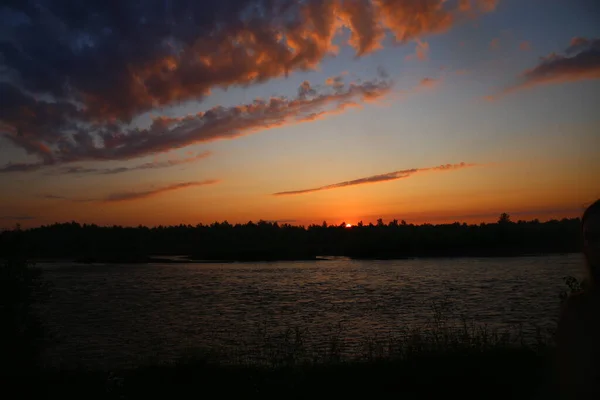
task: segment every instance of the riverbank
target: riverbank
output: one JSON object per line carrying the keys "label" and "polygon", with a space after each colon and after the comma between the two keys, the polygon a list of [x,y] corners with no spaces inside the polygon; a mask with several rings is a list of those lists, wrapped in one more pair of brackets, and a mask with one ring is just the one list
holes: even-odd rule
{"label": "riverbank", "polygon": [[30,259],[34,263],[65,263],[88,264],[150,264],[154,263],[167,264],[193,264],[236,263],[277,262],[322,261],[340,260],[375,261],[386,261],[420,259],[434,259],[507,258],[556,256],[567,255],[577,253],[565,253],[557,252],[555,253],[498,253],[462,255],[450,255],[446,254],[418,256],[413,257],[398,255],[374,256],[318,256],[296,257],[245,257],[197,258],[190,256],[172,256],[168,255],[160,256],[109,256],[93,257],[71,258],[51,258],[43,257]]}

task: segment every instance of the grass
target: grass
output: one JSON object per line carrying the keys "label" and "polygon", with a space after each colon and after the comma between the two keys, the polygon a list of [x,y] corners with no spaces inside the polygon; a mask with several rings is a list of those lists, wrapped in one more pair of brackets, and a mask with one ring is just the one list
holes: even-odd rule
{"label": "grass", "polygon": [[475,330],[468,329],[462,332],[415,330],[404,338],[364,341],[363,352],[353,357],[343,357],[339,343],[331,342],[326,350],[320,353],[310,351],[302,345],[302,334],[295,330],[272,342],[253,358],[237,358],[235,354],[229,356],[193,353],[175,362],[156,363],[135,368],[109,371],[75,370],[44,371],[34,376],[29,376],[18,386],[32,388],[30,395],[43,394],[55,398],[108,398],[131,399],[154,397],[180,398],[184,397],[209,398],[236,395],[287,398],[309,398],[329,396],[345,396],[361,394],[370,396],[401,395],[405,398],[436,398],[441,395],[459,395],[463,398],[534,398],[548,392],[552,378],[552,346],[548,343],[521,343],[509,335],[491,333],[483,329]]}
{"label": "grass", "polygon": [[551,389],[553,344],[551,335],[540,332],[537,337],[529,338],[519,329],[494,331],[472,322],[451,323],[444,315],[444,307],[435,308],[429,326],[396,332],[385,337],[367,338],[349,351],[342,337],[342,329],[333,331],[325,346],[313,347],[309,331],[297,328],[278,334],[271,334],[265,329],[260,343],[222,352],[192,350],[185,356],[175,361],[163,362],[147,359],[135,368],[112,370],[88,370],[84,368],[52,370],[42,370],[10,381],[30,397],[45,395],[54,398],[141,399],[151,397],[188,398],[209,398],[228,396],[257,396],[271,398],[311,398],[365,395],[379,397],[398,395],[409,399],[436,398],[442,396],[458,395],[462,398],[548,398]]}

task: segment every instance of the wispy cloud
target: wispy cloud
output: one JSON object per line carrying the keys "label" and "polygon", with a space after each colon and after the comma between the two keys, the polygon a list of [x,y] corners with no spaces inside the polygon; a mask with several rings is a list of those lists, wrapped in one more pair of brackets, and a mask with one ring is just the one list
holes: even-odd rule
{"label": "wispy cloud", "polygon": [[517,83],[506,88],[497,94],[487,97],[488,100],[493,100],[508,94],[525,89],[541,85],[564,83],[585,80],[600,79],[600,39],[592,39],[576,37],[571,40],[569,47],[564,51],[564,55],[553,53],[547,56],[541,58],[539,63],[534,67],[523,72],[518,78]]}
{"label": "wispy cloud", "polygon": [[104,197],[98,198],[72,198],[51,194],[40,195],[40,197],[48,199],[58,199],[67,200],[75,202],[85,202],[83,203],[94,202],[109,203],[130,201],[143,199],[156,196],[165,193],[192,187],[196,187],[216,184],[220,182],[219,180],[211,179],[209,180],[185,182],[173,184],[156,188],[145,190],[129,191],[112,193]]}
{"label": "wispy cloud", "polygon": [[26,172],[38,170],[46,165],[41,162],[37,163],[8,163],[0,167],[0,173]]}
{"label": "wispy cloud", "polygon": [[163,161],[154,161],[130,167],[108,168],[89,168],[78,166],[60,168],[56,172],[60,174],[98,174],[109,175],[122,173],[139,170],[143,170],[164,168],[192,163],[208,157],[213,153],[209,151],[205,151],[194,156],[181,159],[174,159]]}
{"label": "wispy cloud", "polygon": [[306,189],[273,193],[274,196],[298,195],[327,190],[329,190],[352,186],[367,184],[384,182],[407,178],[417,173],[429,171],[444,171],[460,169],[476,166],[476,164],[462,162],[458,164],[446,164],[434,167],[424,168],[417,168],[401,170],[386,173],[357,179],[349,181],[341,182],[324,186]]}
{"label": "wispy cloud", "polygon": [[120,192],[111,194],[104,198],[99,200],[103,202],[118,202],[136,200],[142,199],[181,189],[215,184],[219,182],[218,180],[204,180],[206,181],[187,182],[174,184],[150,190],[133,192]]}

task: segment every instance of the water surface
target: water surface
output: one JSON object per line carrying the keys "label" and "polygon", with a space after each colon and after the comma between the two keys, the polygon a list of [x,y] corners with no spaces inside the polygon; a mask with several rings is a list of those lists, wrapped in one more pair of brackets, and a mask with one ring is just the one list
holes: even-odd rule
{"label": "water surface", "polygon": [[191,348],[220,350],[248,344],[270,334],[298,327],[306,331],[312,341],[327,340],[334,331],[347,343],[357,343],[368,337],[384,336],[407,327],[423,326],[432,320],[432,305],[451,300],[451,307],[445,311],[448,318],[464,317],[495,328],[522,325],[526,331],[533,332],[536,327],[551,328],[555,325],[559,304],[559,291],[566,289],[562,278],[567,275],[582,276],[582,259],[579,254],[540,257],[433,259],[374,261],[335,260],[331,261],[213,264],[86,265],[46,264],[42,266],[45,278],[51,283],[50,299],[42,306],[44,320],[57,339],[46,355],[50,364],[78,364],[92,367],[131,364],[143,358],[164,360],[179,356]]}

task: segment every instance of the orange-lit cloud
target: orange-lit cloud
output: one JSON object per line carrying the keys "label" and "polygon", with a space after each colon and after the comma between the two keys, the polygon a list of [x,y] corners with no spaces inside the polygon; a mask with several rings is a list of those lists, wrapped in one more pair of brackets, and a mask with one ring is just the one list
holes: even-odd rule
{"label": "orange-lit cloud", "polygon": [[489,101],[505,95],[521,90],[541,85],[571,82],[583,80],[600,79],[600,39],[590,39],[577,37],[572,39],[570,45],[565,51],[565,55],[561,55],[553,53],[540,59],[540,63],[536,66],[523,72],[520,76],[517,83],[508,87],[496,95],[488,96]]}
{"label": "orange-lit cloud", "polygon": [[336,76],[330,77],[326,79],[326,85],[330,86],[336,90],[340,90],[344,88],[344,79],[342,75],[340,75]]}
{"label": "orange-lit cloud", "polygon": [[424,168],[416,168],[396,171],[357,179],[328,185],[319,187],[306,189],[280,192],[272,194],[276,196],[297,195],[310,193],[319,191],[336,189],[350,186],[391,181],[406,178],[419,172],[434,171],[445,171],[466,168],[478,165],[462,162],[458,164],[447,164],[434,167]]}
{"label": "orange-lit cloud", "polygon": [[421,61],[425,61],[428,60],[429,56],[430,47],[428,42],[422,41],[418,39],[416,39],[416,43],[415,54],[410,54],[406,56],[406,59],[409,60],[416,58]]}
{"label": "orange-lit cloud", "polygon": [[427,34],[440,33],[447,31],[452,26],[455,21],[452,11],[445,7],[445,0],[412,0],[404,1],[400,3],[395,0],[376,0],[375,3],[378,6],[383,24],[389,29],[397,43],[404,43]]}
{"label": "orange-lit cloud", "polygon": [[[48,15],[56,15],[56,24],[48,24],[39,13],[24,11],[31,23],[20,25],[18,48],[8,43],[6,51],[12,56],[0,58],[0,70],[6,71],[6,77],[20,77],[1,81],[0,133],[14,144],[40,159],[38,164],[7,164],[0,168],[4,172],[34,170],[46,165],[85,160],[103,160],[126,159],[172,148],[166,142],[178,147],[204,139],[178,128],[175,136],[172,126],[188,124],[188,119],[176,124],[163,120],[170,129],[161,128],[157,119],[149,130],[127,129],[127,124],[145,113],[191,101],[201,101],[217,88],[244,87],[287,76],[292,72],[317,69],[322,61],[340,52],[339,37],[349,30],[349,44],[359,58],[382,48],[386,34],[391,35],[396,44],[417,43],[416,58],[426,60],[429,48],[425,36],[446,32],[460,20],[466,3],[442,0],[349,0],[281,2],[266,0],[240,0],[235,2],[199,2],[181,7],[168,20],[143,6],[117,9],[95,2],[82,4],[80,13],[53,12],[54,3],[48,5]],[[211,119],[215,115],[222,118],[224,109],[217,107],[206,112],[200,128],[197,123],[193,132],[211,132],[210,137],[239,136],[240,130],[230,136]],[[469,3],[469,13],[477,13],[494,11],[497,1],[474,0]],[[60,26],[66,32],[78,32],[77,38],[89,38],[80,43],[67,40],[49,25]],[[102,24],[83,24],[74,16],[95,15]],[[267,126],[278,125],[266,115]],[[370,94],[363,91],[363,101],[371,100]],[[242,106],[227,111],[244,113]],[[308,114],[327,112],[312,109]],[[328,103],[323,99],[315,99],[318,104]],[[260,129],[257,124],[245,130]],[[115,143],[126,144],[118,149]],[[311,106],[303,104],[300,109]]]}
{"label": "orange-lit cloud", "polygon": [[372,2],[361,0],[346,0],[340,4],[338,14],[343,25],[349,28],[351,32],[349,43],[355,50],[358,57],[382,48],[381,42],[385,35],[384,26],[381,24],[378,10]]}
{"label": "orange-lit cloud", "polygon": [[471,0],[459,0],[458,5],[459,3],[459,10],[463,12],[465,12],[470,11],[472,6],[471,4]]}
{"label": "orange-lit cloud", "polygon": [[[49,30],[37,14],[32,12],[28,35],[22,35],[21,51],[27,58],[18,54],[6,64],[6,70],[21,75],[22,93],[46,93],[52,95],[63,108],[74,102],[83,105],[83,111],[71,107],[72,116],[91,122],[127,121],[144,112],[188,100],[198,100],[210,94],[213,89],[256,84],[297,71],[315,69],[325,57],[337,54],[340,48],[334,43],[345,28],[350,31],[349,43],[359,57],[380,49],[386,32],[391,33],[397,43],[403,44],[429,35],[447,31],[459,18],[455,17],[464,10],[464,5],[444,0],[347,0],[291,2],[254,1],[246,0],[229,6],[203,3],[195,13],[181,12],[167,26],[164,17],[148,25],[140,23],[139,9],[119,9],[120,15],[112,15],[115,10],[94,4],[82,6],[87,15],[103,15],[103,30],[112,32],[112,36],[105,37],[96,32],[89,33],[94,39],[93,46],[84,46],[85,51],[75,52],[56,32]],[[477,12],[494,11],[496,1],[477,0]],[[78,20],[65,19],[63,23],[67,31],[70,25],[84,37],[87,33]],[[41,52],[37,44],[43,40],[53,45],[54,53]],[[128,36],[120,34],[126,30],[120,23],[135,23],[136,30]],[[37,68],[25,68],[35,62]],[[210,14],[212,8],[221,10]],[[57,57],[58,62],[48,57]],[[172,22],[178,23],[174,29]]]}

